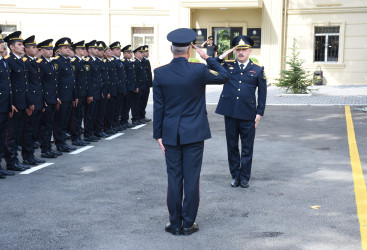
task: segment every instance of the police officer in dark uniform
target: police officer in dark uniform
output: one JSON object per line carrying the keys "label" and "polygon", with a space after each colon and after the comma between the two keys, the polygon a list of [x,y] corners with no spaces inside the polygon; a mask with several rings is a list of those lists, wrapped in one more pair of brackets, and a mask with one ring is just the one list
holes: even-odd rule
{"label": "police officer in dark uniform", "polygon": [[[219,57],[218,61],[223,63],[224,67],[230,75],[231,79],[229,83],[224,85],[216,111],[217,113],[225,116],[225,123],[228,157],[229,166],[232,179],[231,186],[247,188],[249,184],[252,163],[253,149],[256,128],[265,109],[267,88],[264,67],[258,65],[252,62],[249,58],[254,41],[249,37],[241,35],[236,37],[232,41],[233,48]],[[234,49],[237,59],[233,62],[223,62],[223,58],[233,51]],[[241,141],[241,156],[238,146],[239,137]],[[257,88],[258,92],[257,102],[255,93]]]}
{"label": "police officer in dark uniform", "polygon": [[[5,43],[3,39],[1,34],[3,30],[0,30],[0,162],[1,164],[1,158],[4,157],[4,153],[6,134],[8,128],[9,116],[13,116],[12,105],[12,93],[10,77],[10,69],[8,65],[4,59],[1,55],[3,54],[6,49]],[[7,176],[14,175],[14,172],[9,171],[4,169],[0,166],[0,179],[4,179]]]}
{"label": "police officer in dark uniform", "polygon": [[[110,97],[107,102],[106,123],[106,128],[105,132],[108,134],[113,134],[117,132],[119,130],[115,130],[115,128],[116,124],[114,123],[116,119],[117,109],[117,99],[119,82],[115,65],[112,61],[113,57],[112,56],[112,51],[110,47],[105,47],[104,52],[104,62],[107,67],[108,71],[109,79],[109,91]],[[105,43],[104,46],[106,46]]]}
{"label": "police officer in dark uniform", "polygon": [[116,115],[114,119],[115,128],[118,132],[119,131],[127,129],[127,127],[122,125],[120,122],[120,116],[122,121],[123,119],[123,104],[127,93],[125,68],[123,63],[121,59],[120,60],[121,54],[121,47],[120,42],[115,42],[110,45],[110,47],[113,55],[112,60],[112,62],[115,66],[117,74],[118,82],[118,94],[116,100]]}
{"label": "police officer in dark uniform", "polygon": [[72,136],[72,144],[76,146],[84,146],[90,143],[81,139],[82,129],[81,125],[83,120],[86,104],[87,87],[88,83],[88,77],[86,68],[84,64],[84,60],[82,58],[85,54],[86,48],[83,40],[79,42],[75,43],[71,46],[75,54],[74,58],[71,59],[71,63],[74,71],[77,97],[79,101],[77,106],[73,107],[72,116],[71,128]]}
{"label": "police officer in dark uniform", "polygon": [[101,97],[101,86],[102,82],[101,73],[99,69],[98,63],[96,62],[98,54],[98,48],[97,50],[98,45],[95,39],[89,42],[90,43],[85,44],[89,55],[85,59],[85,66],[88,73],[87,98],[87,102],[84,121],[84,139],[89,142],[97,142],[98,138],[94,134],[95,125],[94,122],[98,106],[98,103]]}
{"label": "police officer in dark uniform", "polygon": [[136,87],[138,91],[135,94],[132,103],[132,117],[133,125],[138,125],[145,124],[144,116],[142,116],[142,110],[141,112],[142,105],[141,105],[143,93],[149,91],[149,86],[147,74],[142,61],[144,57],[143,56],[144,47],[140,46],[133,51],[134,53],[135,58],[134,62],[134,66],[136,77]]}
{"label": "police officer in dark uniform", "polygon": [[38,48],[39,48],[41,52],[41,56],[39,60],[37,60],[40,70],[40,80],[42,87],[43,99],[45,107],[45,110],[42,114],[41,125],[41,158],[55,158],[58,156],[62,155],[62,152],[52,150],[51,140],[52,134],[54,130],[54,123],[57,106],[58,106],[62,103],[58,97],[58,84],[56,72],[56,69],[52,62],[51,58],[53,54],[53,50],[54,48],[52,43],[53,39],[48,39],[38,44]]}
{"label": "police officer in dark uniform", "polygon": [[209,70],[204,64],[188,62],[191,48],[191,43],[196,37],[196,32],[190,29],[183,28],[172,31],[167,35],[167,39],[172,42],[172,52],[174,56],[172,62],[154,70],[153,96],[154,102],[153,136],[157,141],[165,155],[167,168],[168,184],[167,204],[171,221],[166,225],[165,230],[175,235],[183,234],[189,235],[199,230],[198,226],[195,222],[199,204],[199,181],[205,140],[211,137],[206,109],[205,96],[206,84],[223,84],[229,80],[229,75],[226,71],[215,59],[210,57],[200,49],[193,45],[199,54],[213,70]]}
{"label": "police officer in dark uniform", "polygon": [[23,164],[32,165],[36,165],[40,163],[45,163],[45,160],[36,158],[34,155],[34,140],[36,131],[40,129],[41,118],[45,108],[43,100],[42,87],[40,79],[40,70],[39,65],[35,57],[38,52],[37,44],[34,35],[26,39],[25,39],[23,43],[25,47],[25,55],[22,59],[25,63],[26,68],[28,72],[29,77],[28,81],[28,90],[30,101],[34,106],[34,109],[31,115],[26,116],[24,131],[25,135],[24,136],[22,147]]}
{"label": "police officer in dark uniform", "polygon": [[17,31],[4,38],[7,43],[11,53],[5,57],[7,64],[11,70],[10,77],[12,88],[12,98],[13,104],[16,109],[13,116],[9,121],[8,128],[7,141],[5,151],[5,156],[7,163],[7,167],[9,170],[22,171],[30,168],[20,163],[17,157],[17,147],[20,146],[20,138],[22,138],[24,134],[24,124],[26,113],[31,116],[34,106],[30,101],[28,89],[28,72],[22,57],[24,54],[24,46],[20,31]]}
{"label": "police officer in dark uniform", "polygon": [[139,119],[145,122],[150,122],[151,120],[146,117],[146,109],[149,97],[150,91],[151,86],[152,88],[152,80],[153,80],[152,76],[151,65],[149,59],[149,46],[144,44],[142,54],[143,52],[143,60],[142,58],[143,67],[145,70],[147,77],[148,84],[148,88],[142,90],[142,95],[140,105],[140,116],[143,118]]}
{"label": "police officer in dark uniform", "polygon": [[54,134],[55,142],[58,151],[63,152],[68,152],[72,151],[76,149],[76,147],[68,145],[66,142],[66,130],[72,110],[72,107],[76,107],[78,103],[78,100],[76,95],[75,80],[73,71],[71,63],[68,57],[70,52],[71,41],[69,37],[65,37],[58,40],[55,45],[58,49],[58,54],[52,62],[56,70],[56,77],[58,81],[58,93],[61,103],[56,113]]}
{"label": "police officer in dark uniform", "polygon": [[121,122],[123,126],[127,128],[131,128],[135,126],[133,125],[128,122],[129,120],[129,113],[133,102],[133,98],[137,92],[138,90],[136,86],[136,77],[134,68],[134,64],[132,58],[132,54],[131,45],[127,45],[121,50],[123,53],[123,61],[125,69],[126,77],[127,95],[126,93],[125,99],[123,103],[123,115],[121,118]]}
{"label": "police officer in dark uniform", "polygon": [[97,41],[98,47],[97,46],[98,51],[98,55],[96,60],[101,76],[102,81],[101,86],[101,94],[99,102],[95,121],[96,126],[94,132],[97,137],[102,138],[109,137],[107,136],[109,135],[104,132],[105,128],[105,124],[107,107],[107,102],[110,97],[109,88],[110,84],[109,79],[109,75],[107,67],[103,61],[103,54],[106,47],[104,42],[100,41]]}
{"label": "police officer in dark uniform", "polygon": [[218,46],[215,43],[214,45],[214,40],[213,36],[209,36],[208,39],[208,40],[201,44],[201,47],[203,47],[207,49],[207,54],[212,57],[216,57],[217,55]]}

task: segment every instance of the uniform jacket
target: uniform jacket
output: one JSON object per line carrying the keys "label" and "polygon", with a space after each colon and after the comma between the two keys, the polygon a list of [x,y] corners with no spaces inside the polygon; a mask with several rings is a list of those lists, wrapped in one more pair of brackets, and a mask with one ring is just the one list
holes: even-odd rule
{"label": "uniform jacket", "polygon": [[148,79],[145,68],[143,62],[137,59],[134,60],[136,79],[136,88],[139,88],[139,91],[147,91],[149,88],[148,84]]}
{"label": "uniform jacket", "polygon": [[126,81],[126,77],[125,68],[123,63],[121,59],[113,56],[112,61],[115,66],[117,75],[119,81],[117,82],[119,83],[118,88],[118,93],[120,94],[125,93],[127,92]]}
{"label": "uniform jacket", "polygon": [[70,102],[76,99],[77,100],[74,74],[70,60],[68,58],[64,58],[63,56],[59,54],[52,62],[56,70],[56,78],[58,82],[58,91],[59,99],[63,102]]}
{"label": "uniform jacket", "polygon": [[152,74],[150,61],[144,57],[142,60],[143,66],[146,72],[147,76],[148,83],[148,87],[151,88],[153,85],[153,79]]}
{"label": "uniform jacket", "polygon": [[75,57],[71,59],[72,69],[73,67],[76,87],[76,94],[78,98],[82,98],[86,97],[87,93],[87,89],[88,79],[87,71],[83,60],[78,58],[76,55]]}
{"label": "uniform jacket", "polygon": [[43,95],[43,99],[46,104],[57,104],[58,92],[58,83],[57,81],[56,70],[52,62],[48,62],[42,55],[41,58],[36,61],[38,63],[40,70],[40,80],[43,91],[42,90]]}
{"label": "uniform jacket", "polygon": [[135,67],[133,62],[132,61],[125,58],[124,57],[123,63],[125,67],[126,78],[126,82],[127,90],[130,91],[135,91],[136,89],[136,77],[134,67]]}
{"label": "uniform jacket", "polygon": [[25,62],[25,65],[28,72],[29,78],[28,84],[29,100],[30,103],[35,106],[35,110],[40,110],[44,108],[43,96],[42,91],[42,85],[40,79],[40,70],[39,65],[34,58],[28,57],[30,56],[26,56],[21,59]]}
{"label": "uniform jacket", "polygon": [[101,59],[97,58],[96,57],[96,61],[98,65],[101,75],[102,82],[101,85],[101,94],[103,94],[105,98],[107,94],[110,93],[109,86],[110,84],[109,79],[109,75],[107,67],[105,63]]}
{"label": "uniform jacket", "polygon": [[[0,61],[0,113],[4,113],[9,112],[11,111],[12,99],[12,91],[10,77],[10,69],[8,65],[3,58]],[[4,63],[5,61],[6,65]]]}
{"label": "uniform jacket", "polygon": [[29,101],[28,88],[28,78],[29,80],[28,72],[25,66],[25,64],[21,57],[19,60],[12,52],[6,57],[6,62],[11,71],[10,73],[10,77],[12,88],[12,97],[13,105],[19,110],[23,110],[27,108],[32,105]]}
{"label": "uniform jacket", "polygon": [[119,80],[118,80],[116,68],[113,62],[107,59],[104,59],[105,64],[108,70],[109,80],[109,92],[111,95],[112,96],[117,96],[118,90]]}
{"label": "uniform jacket", "polygon": [[[236,119],[247,120],[255,120],[256,114],[263,115],[265,109],[267,88],[266,79],[264,73],[264,67],[257,65],[250,60],[246,67],[242,73],[237,60],[233,62],[221,62],[229,74],[231,78],[228,84],[224,85],[223,88],[216,111],[218,114],[231,117]],[[258,93],[257,102],[255,93],[257,89]],[[222,61],[218,57],[217,61]]]}
{"label": "uniform jacket", "polygon": [[223,84],[229,80],[229,76],[225,69],[214,58],[208,58],[206,63],[215,71],[210,71],[204,64],[198,63],[191,63],[185,58],[180,57],[172,59],[171,63],[154,70],[153,92],[154,104],[153,133],[153,138],[157,139],[162,138],[164,144],[176,146],[179,140],[181,145],[202,141],[211,137],[206,108],[205,95],[206,84]]}
{"label": "uniform jacket", "polygon": [[101,96],[101,86],[102,82],[101,73],[99,69],[99,67],[96,61],[90,56],[89,56],[84,60],[85,62],[85,66],[88,73],[88,74],[87,97],[93,97],[93,100],[99,100]]}

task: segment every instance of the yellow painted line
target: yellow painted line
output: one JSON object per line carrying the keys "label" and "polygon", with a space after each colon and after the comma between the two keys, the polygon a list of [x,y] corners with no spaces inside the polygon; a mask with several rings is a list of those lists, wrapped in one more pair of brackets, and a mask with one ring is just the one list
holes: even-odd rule
{"label": "yellow painted line", "polygon": [[352,117],[350,110],[350,106],[345,106],[345,111],[347,127],[349,147],[351,163],[354,182],[354,187],[357,209],[357,213],[360,225],[361,240],[362,248],[363,250],[367,250],[367,195],[366,186],[364,178],[357,145]]}

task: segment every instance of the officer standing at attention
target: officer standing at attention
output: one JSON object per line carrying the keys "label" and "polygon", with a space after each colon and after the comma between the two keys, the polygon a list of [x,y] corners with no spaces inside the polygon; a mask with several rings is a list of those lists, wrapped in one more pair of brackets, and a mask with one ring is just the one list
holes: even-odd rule
{"label": "officer standing at attention", "polygon": [[172,44],[171,50],[174,57],[171,63],[154,70],[153,96],[154,102],[153,136],[157,141],[165,155],[167,168],[168,182],[167,204],[171,221],[165,226],[165,231],[177,235],[182,234],[189,235],[199,230],[198,226],[195,222],[199,204],[199,181],[205,140],[211,137],[206,110],[205,93],[206,84],[223,84],[229,80],[229,75],[216,59],[210,57],[200,49],[192,45],[213,70],[208,70],[204,64],[188,62],[191,48],[191,43],[196,37],[196,32],[190,29],[181,28],[168,33],[167,38]]}
{"label": "officer standing at attention", "polygon": [[[10,69],[5,61],[2,56],[6,48],[4,41],[1,34],[3,30],[0,30],[0,163],[4,153],[6,134],[8,127],[9,118],[13,115],[12,97],[12,93],[10,77]],[[0,179],[4,179],[8,176],[14,175],[14,172],[3,169],[0,164]]]}
{"label": "officer standing at attention", "polygon": [[40,79],[40,70],[39,65],[35,57],[38,52],[37,44],[35,40],[35,36],[33,35],[26,39],[25,39],[23,43],[25,47],[25,55],[22,59],[25,63],[25,65],[29,75],[28,90],[30,101],[34,106],[34,109],[31,115],[26,116],[24,131],[25,135],[24,136],[22,147],[23,164],[30,165],[36,165],[40,163],[45,163],[45,160],[36,158],[34,155],[34,141],[36,130],[39,130],[41,121],[42,113],[45,111],[44,106],[42,90],[42,87]]}
{"label": "officer standing at attention", "polygon": [[75,80],[73,71],[71,63],[69,58],[71,42],[70,38],[65,37],[58,40],[55,45],[58,49],[58,54],[52,62],[56,70],[56,78],[58,82],[58,92],[61,103],[56,113],[54,134],[55,142],[58,151],[63,152],[68,152],[72,151],[76,149],[76,147],[66,144],[66,131],[71,113],[72,111],[72,107],[76,107],[78,103],[78,100],[76,96]]}
{"label": "officer standing at attention", "polygon": [[143,93],[149,91],[148,80],[148,79],[144,65],[142,61],[143,59],[143,52],[144,48],[145,47],[141,46],[133,50],[135,58],[134,62],[134,66],[136,78],[136,85],[137,91],[134,96],[131,109],[132,109],[132,117],[133,125],[138,125],[145,124],[144,116],[141,115],[141,105]]}
{"label": "officer standing at attention", "polygon": [[115,127],[118,131],[125,130],[128,128],[124,126],[120,123],[120,116],[122,121],[123,119],[123,104],[127,93],[125,68],[123,63],[121,59],[120,60],[121,54],[121,47],[120,42],[115,42],[110,45],[110,47],[113,55],[112,60],[112,61],[115,66],[117,74],[118,80],[118,93],[116,103],[117,107],[116,108],[116,112],[114,120]]}
{"label": "officer standing at attention", "polygon": [[[229,167],[232,178],[231,187],[238,187],[240,184],[243,189],[249,187],[249,183],[251,171],[255,131],[263,114],[265,109],[267,89],[266,79],[263,67],[252,62],[249,58],[252,51],[251,47],[254,43],[250,37],[241,35],[236,37],[232,41],[233,48],[227,51],[217,59],[220,63],[230,53],[234,50],[237,58],[235,62],[224,62],[224,67],[230,75],[231,79],[229,83],[224,85],[216,111],[217,113],[225,116],[225,125]],[[238,146],[239,137],[241,140],[241,156]],[[258,91],[258,97],[256,102],[256,88]]]}
{"label": "officer standing at attention", "polygon": [[7,141],[5,149],[5,156],[7,163],[7,167],[9,170],[22,171],[30,168],[20,163],[17,155],[17,147],[20,146],[20,138],[23,138],[25,117],[26,113],[31,116],[34,106],[30,101],[28,89],[28,73],[23,60],[24,50],[23,40],[20,31],[16,31],[4,38],[7,43],[11,53],[5,57],[6,63],[9,67],[11,71],[10,73],[10,77],[12,88],[12,102],[15,108],[13,115],[10,119],[8,124]]}
{"label": "officer standing at attention", "polygon": [[55,158],[63,154],[61,152],[52,150],[51,140],[52,134],[54,130],[54,123],[57,106],[60,106],[61,102],[58,96],[58,85],[56,73],[56,70],[51,60],[53,53],[53,45],[52,43],[53,39],[48,39],[38,44],[38,48],[39,48],[41,52],[41,56],[37,63],[39,64],[40,72],[40,79],[42,86],[43,99],[45,107],[45,111],[42,113],[41,126],[41,158]]}
{"label": "officer standing at attention", "polygon": [[96,40],[93,40],[85,45],[87,49],[89,55],[85,59],[85,66],[88,73],[87,98],[87,102],[85,114],[84,125],[84,139],[89,142],[97,142],[98,138],[94,134],[94,130],[95,126],[94,121],[98,106],[98,103],[100,99],[101,93],[101,88],[102,80],[100,71],[98,65],[96,61],[96,57],[98,56],[98,51],[97,47],[98,47]]}
{"label": "officer standing at attention", "polygon": [[142,90],[142,95],[140,105],[140,113],[141,119],[145,122],[150,122],[151,120],[146,117],[146,109],[149,97],[150,91],[151,86],[152,88],[152,80],[153,80],[152,76],[151,65],[149,59],[149,46],[144,44],[142,52],[143,57],[142,61],[143,65],[143,67],[145,70],[147,77],[148,84],[148,88],[146,90]]}
{"label": "officer standing at attention", "polygon": [[73,107],[72,116],[71,128],[72,136],[72,145],[79,146],[84,146],[90,143],[81,139],[82,129],[81,125],[83,120],[86,104],[86,100],[88,80],[87,70],[85,66],[82,58],[85,54],[86,49],[84,44],[84,40],[79,42],[75,43],[71,46],[74,52],[75,56],[71,60],[72,68],[73,66],[75,80],[77,97],[79,101],[77,106]]}
{"label": "officer standing at attention", "polygon": [[132,54],[131,45],[128,45],[123,48],[122,47],[123,57],[124,57],[122,61],[123,61],[125,67],[126,79],[127,93],[125,97],[125,99],[123,103],[123,114],[121,118],[121,122],[123,126],[127,128],[131,128],[135,126],[131,124],[127,121],[129,121],[129,114],[130,110],[132,107],[133,99],[135,95],[138,91],[138,89],[136,86],[136,77],[134,68],[134,64],[132,60]]}

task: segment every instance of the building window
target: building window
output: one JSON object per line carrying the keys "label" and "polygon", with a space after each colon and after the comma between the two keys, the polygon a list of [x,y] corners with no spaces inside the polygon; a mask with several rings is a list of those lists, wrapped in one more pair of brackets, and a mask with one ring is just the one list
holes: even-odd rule
{"label": "building window", "polygon": [[1,34],[4,39],[7,35],[8,35],[16,31],[17,30],[17,26],[15,25],[1,25],[0,23],[0,30],[2,30],[2,34]]}
{"label": "building window", "polygon": [[133,49],[143,45],[147,45],[149,46],[149,50],[150,56],[151,58],[154,52],[152,49],[154,45],[154,28],[152,27],[133,27],[132,30],[133,37],[133,41],[132,45]]}
{"label": "building window", "polygon": [[315,27],[315,46],[314,61],[317,62],[338,62],[339,46],[339,42],[340,26],[329,26],[327,27]]}

